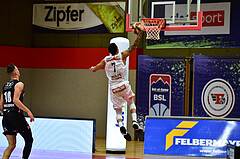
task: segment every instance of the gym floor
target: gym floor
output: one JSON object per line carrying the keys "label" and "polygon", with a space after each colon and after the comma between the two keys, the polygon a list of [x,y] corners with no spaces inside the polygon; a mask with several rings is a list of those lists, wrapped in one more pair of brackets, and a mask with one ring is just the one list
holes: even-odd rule
{"label": "gym floor", "polygon": [[[95,147],[95,153],[91,154],[87,154],[74,152],[58,151],[54,151],[36,150],[32,150],[31,154],[29,159],[210,159],[223,159],[225,158],[204,157],[197,157],[177,156],[170,156],[150,155],[144,155],[144,142],[142,141],[135,141],[127,142],[126,153],[124,154],[107,154],[106,151],[106,140],[103,138],[96,138]],[[10,158],[11,159],[21,159],[22,149],[15,149]],[[4,148],[0,148],[0,154],[2,154],[4,150]]]}

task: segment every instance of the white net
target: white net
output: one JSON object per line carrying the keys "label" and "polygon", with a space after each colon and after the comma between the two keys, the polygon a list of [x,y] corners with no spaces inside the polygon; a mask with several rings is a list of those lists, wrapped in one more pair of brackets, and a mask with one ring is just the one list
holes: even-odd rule
{"label": "white net", "polygon": [[157,19],[147,18],[143,18],[140,20],[144,23],[147,36],[146,35],[146,39],[155,40],[159,40],[160,38],[160,32],[162,28],[163,24],[164,26],[165,24],[164,25],[165,21],[164,19]]}

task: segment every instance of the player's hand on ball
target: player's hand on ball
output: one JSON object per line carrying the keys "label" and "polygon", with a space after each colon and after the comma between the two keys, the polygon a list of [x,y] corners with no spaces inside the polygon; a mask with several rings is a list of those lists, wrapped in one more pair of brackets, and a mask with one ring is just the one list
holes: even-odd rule
{"label": "player's hand on ball", "polygon": [[139,22],[135,23],[132,27],[132,32],[135,32],[133,33],[138,35],[140,31],[144,31],[144,24]]}

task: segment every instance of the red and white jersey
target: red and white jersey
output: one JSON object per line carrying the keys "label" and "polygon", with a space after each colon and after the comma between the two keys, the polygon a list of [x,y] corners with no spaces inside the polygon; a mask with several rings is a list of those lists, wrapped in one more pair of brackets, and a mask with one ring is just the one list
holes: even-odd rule
{"label": "red and white jersey", "polygon": [[127,70],[126,66],[123,62],[121,53],[118,53],[120,54],[114,56],[110,55],[111,56],[106,56],[104,60],[105,60],[105,68],[106,74],[109,80],[110,86],[116,85],[122,82],[125,82],[126,80]]}

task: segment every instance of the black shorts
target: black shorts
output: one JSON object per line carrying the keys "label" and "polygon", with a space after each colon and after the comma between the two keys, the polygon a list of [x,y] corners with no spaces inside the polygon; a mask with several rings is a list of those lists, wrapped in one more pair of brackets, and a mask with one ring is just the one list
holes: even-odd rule
{"label": "black shorts", "polygon": [[19,132],[22,132],[27,130],[31,128],[30,127],[25,118],[24,115],[17,112],[7,112],[9,113],[5,113],[3,116],[2,124],[4,132],[2,133],[5,135],[15,135]]}

